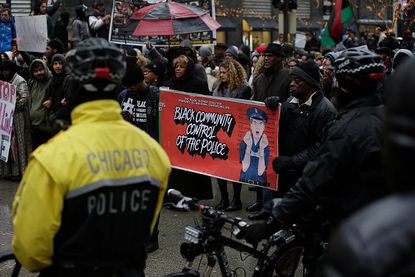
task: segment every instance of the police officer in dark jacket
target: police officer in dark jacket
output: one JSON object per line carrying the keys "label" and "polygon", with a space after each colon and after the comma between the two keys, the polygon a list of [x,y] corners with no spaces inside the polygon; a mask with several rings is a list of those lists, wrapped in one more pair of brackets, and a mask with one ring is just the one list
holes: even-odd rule
{"label": "police officer in dark jacket", "polygon": [[306,227],[317,205],[321,205],[326,212],[330,223],[335,226],[358,209],[385,194],[387,190],[385,185],[381,160],[381,135],[383,124],[383,107],[379,98],[375,93],[377,84],[383,77],[383,71],[384,67],[379,56],[367,50],[353,48],[343,51],[335,61],[336,75],[338,82],[337,99],[340,109],[334,123],[329,126],[325,137],[315,158],[306,165],[301,179],[297,182],[272,211],[272,218],[265,223],[251,225],[245,238],[248,242],[255,244],[278,229],[295,223]]}
{"label": "police officer in dark jacket", "polygon": [[325,276],[351,277],[358,276],[374,277],[399,276],[415,276],[415,268],[414,264],[415,254],[414,247],[415,239],[415,223],[413,216],[415,212],[414,175],[413,166],[415,162],[415,135],[413,131],[415,124],[415,115],[413,107],[415,103],[413,89],[415,82],[413,75],[415,68],[415,62],[413,58],[409,63],[405,64],[395,72],[391,78],[391,86],[386,88],[390,98],[387,107],[384,142],[384,156],[385,168],[388,178],[388,183],[395,193],[372,204],[355,214],[342,225],[329,243],[327,263],[325,267]]}

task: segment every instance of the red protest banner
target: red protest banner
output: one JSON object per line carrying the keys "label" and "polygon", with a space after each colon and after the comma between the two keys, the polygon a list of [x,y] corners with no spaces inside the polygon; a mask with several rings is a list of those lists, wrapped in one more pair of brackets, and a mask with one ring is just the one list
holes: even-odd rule
{"label": "red protest banner", "polygon": [[271,112],[263,103],[259,102],[228,98],[220,98],[160,89],[160,121],[161,125],[160,132],[161,144],[169,156],[173,167],[233,181],[242,182],[258,185],[266,185],[277,190],[277,176],[272,169],[272,160],[277,156],[278,142],[278,130],[279,110]]}

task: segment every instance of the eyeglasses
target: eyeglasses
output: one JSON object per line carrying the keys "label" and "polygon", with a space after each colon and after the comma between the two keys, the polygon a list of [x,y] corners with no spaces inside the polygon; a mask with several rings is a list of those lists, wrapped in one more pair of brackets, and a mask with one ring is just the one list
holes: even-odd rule
{"label": "eyeglasses", "polygon": [[264,57],[276,57],[277,55],[270,53],[266,53],[265,52]]}

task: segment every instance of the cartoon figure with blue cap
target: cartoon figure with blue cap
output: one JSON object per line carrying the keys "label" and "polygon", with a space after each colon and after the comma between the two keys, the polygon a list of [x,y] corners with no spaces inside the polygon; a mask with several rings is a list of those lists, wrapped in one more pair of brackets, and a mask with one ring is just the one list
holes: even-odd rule
{"label": "cartoon figure with blue cap", "polygon": [[264,133],[265,125],[268,119],[265,112],[257,108],[252,108],[247,109],[247,115],[250,122],[250,130],[245,135],[240,147],[240,161],[242,165],[242,169],[240,175],[240,181],[252,184],[261,185],[266,185],[266,169],[267,169],[270,150],[267,137]]}

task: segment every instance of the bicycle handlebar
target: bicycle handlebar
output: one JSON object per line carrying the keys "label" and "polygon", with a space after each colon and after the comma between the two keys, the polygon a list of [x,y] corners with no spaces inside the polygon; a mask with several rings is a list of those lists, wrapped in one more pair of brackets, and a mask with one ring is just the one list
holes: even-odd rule
{"label": "bicycle handlebar", "polygon": [[240,218],[238,217],[227,216],[226,214],[213,208],[202,204],[198,204],[196,199],[191,198],[183,196],[181,192],[177,190],[173,189],[169,189],[167,193],[168,199],[170,202],[175,203],[176,206],[180,205],[180,208],[189,209],[193,209],[198,210],[204,218],[212,220],[215,222],[225,222],[235,226],[239,228],[239,230],[235,230],[234,235],[238,238],[242,238],[238,236],[240,236],[243,232],[242,231],[249,227],[249,224]]}

